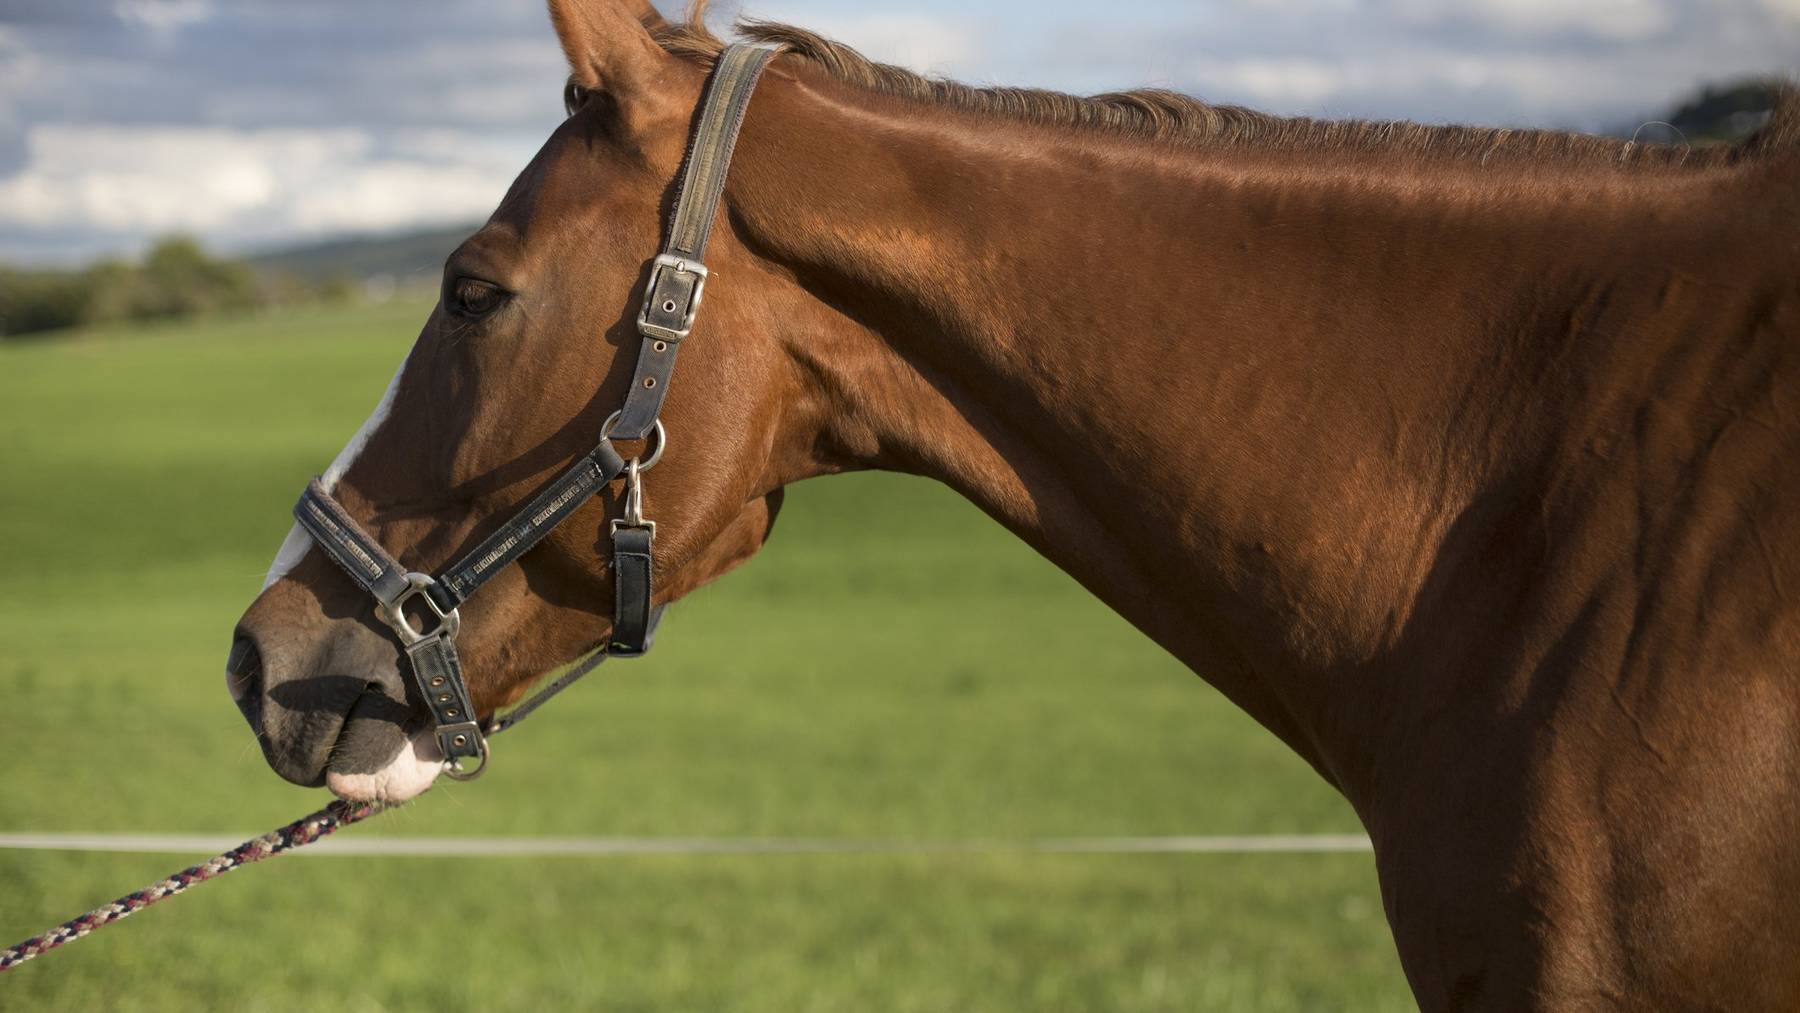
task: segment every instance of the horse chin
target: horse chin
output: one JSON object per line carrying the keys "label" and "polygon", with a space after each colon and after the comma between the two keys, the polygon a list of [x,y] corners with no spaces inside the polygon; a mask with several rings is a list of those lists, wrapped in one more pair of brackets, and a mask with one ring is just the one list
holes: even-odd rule
{"label": "horse chin", "polygon": [[[329,765],[326,776],[326,787],[341,799],[354,802],[402,803],[418,796],[431,787],[443,769],[444,761],[431,730],[427,728],[416,733],[409,739],[401,739],[383,761],[370,763],[364,750],[340,748]],[[351,739],[359,724],[353,721],[346,729],[345,740]],[[382,741],[392,743],[392,729],[390,724]]]}
{"label": "horse chin", "polygon": [[429,728],[407,732],[408,718],[404,705],[371,688],[353,705],[333,746],[325,770],[325,784],[334,794],[348,801],[397,804],[418,796],[431,786],[443,767],[442,755]]}

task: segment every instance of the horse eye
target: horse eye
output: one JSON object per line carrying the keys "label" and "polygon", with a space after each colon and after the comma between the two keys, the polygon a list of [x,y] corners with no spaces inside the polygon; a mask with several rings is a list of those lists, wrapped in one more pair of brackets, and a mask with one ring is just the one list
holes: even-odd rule
{"label": "horse eye", "polygon": [[497,285],[476,278],[462,277],[455,280],[451,287],[447,301],[451,310],[459,315],[470,318],[484,317],[499,307],[506,297],[506,292]]}
{"label": "horse eye", "polygon": [[570,79],[565,86],[563,100],[566,115],[572,116],[586,101],[589,93]]}

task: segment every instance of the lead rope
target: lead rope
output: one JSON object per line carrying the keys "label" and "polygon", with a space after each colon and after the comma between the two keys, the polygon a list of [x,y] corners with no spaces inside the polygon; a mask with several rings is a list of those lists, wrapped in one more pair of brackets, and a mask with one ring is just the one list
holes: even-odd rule
{"label": "lead rope", "polygon": [[[311,844],[342,829],[368,819],[390,808],[380,803],[358,803],[337,799],[314,813],[241,844],[217,856],[61,924],[45,932],[0,951],[0,974],[41,955],[82,938],[95,930],[121,920],[156,903],[243,866]],[[609,656],[603,647],[505,715],[497,715],[487,723],[486,733],[490,738],[520,723],[533,711],[600,665]]]}
{"label": "lead rope", "polygon": [[372,817],[385,808],[377,803],[352,803],[336,799],[326,807],[306,817],[244,843],[199,865],[192,866],[140,891],[122,897],[0,952],[0,973],[4,973],[44,953],[54,950],[174,895],[240,867],[312,843],[345,827]]}

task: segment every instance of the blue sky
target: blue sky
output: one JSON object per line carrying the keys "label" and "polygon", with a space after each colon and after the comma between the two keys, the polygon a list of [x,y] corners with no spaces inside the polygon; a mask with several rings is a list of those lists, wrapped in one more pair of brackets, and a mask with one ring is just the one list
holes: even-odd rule
{"label": "blue sky", "polygon": [[[353,232],[376,232],[483,218],[559,117],[564,65],[538,0],[0,0],[0,261],[64,264],[105,252],[132,253],[157,234],[186,230],[230,251]],[[1800,73],[1800,0],[1143,0],[1071,3],[1016,0],[720,0],[721,26],[737,11],[803,25],[859,46],[875,57],[973,82],[1030,84],[1083,92],[1152,84],[1282,113],[1616,130],[1652,117],[1703,82],[1749,73]]]}

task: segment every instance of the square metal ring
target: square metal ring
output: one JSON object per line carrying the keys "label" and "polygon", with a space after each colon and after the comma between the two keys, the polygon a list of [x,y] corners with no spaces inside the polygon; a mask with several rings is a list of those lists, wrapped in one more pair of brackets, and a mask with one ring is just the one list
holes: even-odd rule
{"label": "square metal ring", "polygon": [[[377,615],[396,633],[403,645],[409,647],[439,635],[453,641],[460,630],[459,609],[453,608],[446,613],[426,591],[437,583],[430,575],[414,572],[405,575],[407,586],[392,602],[378,602],[376,609]],[[426,608],[437,621],[436,627],[423,631],[414,629],[404,613],[404,606],[414,598],[423,598]]]}

